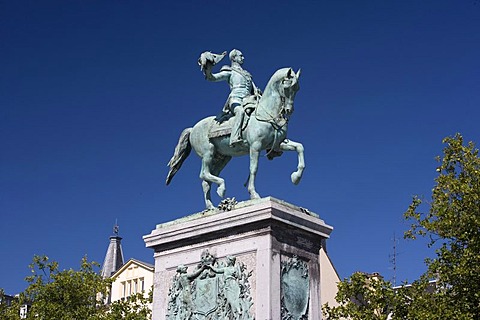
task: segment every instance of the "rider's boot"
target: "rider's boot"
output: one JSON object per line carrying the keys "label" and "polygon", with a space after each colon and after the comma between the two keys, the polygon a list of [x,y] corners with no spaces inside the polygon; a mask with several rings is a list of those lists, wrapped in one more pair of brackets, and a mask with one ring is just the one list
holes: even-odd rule
{"label": "rider's boot", "polygon": [[244,118],[244,113],[245,115],[243,108],[240,106],[235,108],[235,117],[230,138],[230,146],[234,146],[243,142],[241,131]]}

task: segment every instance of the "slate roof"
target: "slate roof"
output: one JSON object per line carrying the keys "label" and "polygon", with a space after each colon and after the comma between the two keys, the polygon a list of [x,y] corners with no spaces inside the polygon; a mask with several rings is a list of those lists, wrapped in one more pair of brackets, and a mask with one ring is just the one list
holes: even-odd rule
{"label": "slate roof", "polygon": [[121,242],[122,238],[117,235],[110,237],[110,241],[105,258],[104,262],[102,266],[101,274],[103,278],[107,278],[114,274],[118,270],[124,265],[123,250],[122,252]]}

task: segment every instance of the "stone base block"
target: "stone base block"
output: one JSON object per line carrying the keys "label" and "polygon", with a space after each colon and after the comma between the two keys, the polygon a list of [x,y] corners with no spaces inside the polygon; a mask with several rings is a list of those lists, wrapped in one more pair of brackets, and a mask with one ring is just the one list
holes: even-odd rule
{"label": "stone base block", "polygon": [[194,214],[180,219],[159,225],[148,235],[144,236],[145,245],[154,250],[155,264],[153,310],[153,320],[218,319],[266,320],[273,319],[321,319],[322,289],[321,280],[321,258],[325,243],[333,228],[325,223],[316,214],[273,197],[239,203],[230,211],[212,211]]}

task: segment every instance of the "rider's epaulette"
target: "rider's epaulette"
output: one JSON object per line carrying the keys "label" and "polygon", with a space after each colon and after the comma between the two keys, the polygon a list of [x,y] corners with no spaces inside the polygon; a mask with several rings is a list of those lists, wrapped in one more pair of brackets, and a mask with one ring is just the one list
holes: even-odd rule
{"label": "rider's epaulette", "polygon": [[230,71],[232,70],[231,66],[225,65],[221,67],[220,71]]}

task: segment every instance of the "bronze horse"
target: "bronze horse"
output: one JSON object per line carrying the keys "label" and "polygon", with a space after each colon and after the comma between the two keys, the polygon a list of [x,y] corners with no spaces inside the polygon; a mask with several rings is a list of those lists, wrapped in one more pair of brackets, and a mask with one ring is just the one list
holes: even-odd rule
{"label": "bronze horse", "polygon": [[259,154],[263,150],[269,150],[267,155],[279,155],[283,151],[296,151],[298,155],[298,163],[297,170],[291,174],[291,179],[294,184],[298,184],[301,178],[305,167],[304,158],[304,149],[301,143],[286,139],[289,116],[293,113],[293,103],[296,93],[299,89],[299,81],[300,71],[296,73],[290,68],[283,68],[276,71],[270,79],[250,118],[246,127],[242,134],[245,144],[233,147],[229,146],[229,136],[224,136],[209,138],[209,132],[215,119],[213,116],[202,119],[192,128],[188,128],[183,131],[180,137],[173,156],[168,164],[170,168],[166,181],[167,186],[173,177],[180,168],[183,162],[189,156],[192,147],[202,161],[200,176],[202,183],[206,208],[211,209],[215,208],[212,203],[210,194],[211,184],[218,184],[217,193],[223,199],[226,190],[225,181],[219,175],[228,162],[235,156],[250,155],[250,173],[248,183],[248,189],[251,199],[261,198],[255,189],[255,178],[258,167]]}

